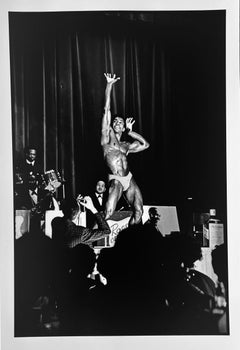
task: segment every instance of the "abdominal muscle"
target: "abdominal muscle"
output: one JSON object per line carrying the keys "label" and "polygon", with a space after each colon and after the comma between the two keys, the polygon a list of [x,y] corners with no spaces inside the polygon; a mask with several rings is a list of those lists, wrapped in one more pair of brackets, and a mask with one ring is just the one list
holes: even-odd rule
{"label": "abdominal muscle", "polygon": [[125,150],[125,148],[121,149],[121,145],[119,143],[116,147],[110,144],[104,146],[104,158],[108,167],[113,175],[126,176],[129,172],[126,154],[127,150]]}

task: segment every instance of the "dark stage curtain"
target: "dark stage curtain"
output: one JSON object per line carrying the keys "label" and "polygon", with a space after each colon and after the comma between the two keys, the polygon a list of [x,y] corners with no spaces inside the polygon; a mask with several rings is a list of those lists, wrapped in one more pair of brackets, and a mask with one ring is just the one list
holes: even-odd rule
{"label": "dark stage curtain", "polygon": [[150,142],[150,147],[147,151],[129,156],[130,166],[143,193],[145,204],[176,205],[178,201],[189,196],[197,199],[202,207],[218,207],[223,216],[226,208],[225,109],[225,11],[194,12],[93,12],[59,13],[10,13],[10,41],[14,162],[28,144],[37,147],[44,171],[56,168],[66,180],[66,194],[88,193],[98,178],[106,176],[100,145],[100,133],[103,108],[105,84],[104,72],[115,73],[122,78],[114,87],[112,97],[112,113],[136,119],[134,128]]}

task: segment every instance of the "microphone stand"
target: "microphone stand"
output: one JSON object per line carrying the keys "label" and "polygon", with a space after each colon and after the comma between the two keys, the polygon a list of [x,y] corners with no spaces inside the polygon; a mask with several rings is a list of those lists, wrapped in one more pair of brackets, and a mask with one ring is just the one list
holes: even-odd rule
{"label": "microphone stand", "polygon": [[62,196],[64,200],[65,198],[65,182],[64,175],[64,171],[62,168]]}

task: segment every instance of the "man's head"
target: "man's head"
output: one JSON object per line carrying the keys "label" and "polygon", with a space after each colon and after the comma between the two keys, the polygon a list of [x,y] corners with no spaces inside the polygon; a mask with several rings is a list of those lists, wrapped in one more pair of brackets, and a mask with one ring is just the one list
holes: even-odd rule
{"label": "man's head", "polygon": [[118,116],[115,116],[113,120],[112,127],[113,125],[113,130],[117,133],[123,133],[125,130],[125,122],[123,118]]}
{"label": "man's head", "polygon": [[63,213],[65,218],[73,220],[76,216],[78,213],[80,209],[77,200],[74,198],[67,198],[69,199],[65,199],[61,202],[60,209],[61,209]]}
{"label": "man's head", "polygon": [[99,180],[96,185],[96,188],[95,189],[97,193],[101,194],[105,192],[106,190],[106,185],[104,181],[103,180]]}
{"label": "man's head", "polygon": [[156,224],[157,224],[157,223],[160,219],[160,215],[157,211],[157,208],[156,207],[153,207],[149,208],[149,212],[148,210],[150,221],[151,221]]}
{"label": "man's head", "polygon": [[37,153],[36,149],[32,147],[27,147],[25,150],[25,156],[28,161],[32,162],[36,159]]}

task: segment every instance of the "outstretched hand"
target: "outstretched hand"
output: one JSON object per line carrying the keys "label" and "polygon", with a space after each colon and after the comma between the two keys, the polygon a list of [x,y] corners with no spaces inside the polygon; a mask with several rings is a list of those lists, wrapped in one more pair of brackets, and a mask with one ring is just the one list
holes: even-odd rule
{"label": "outstretched hand", "polygon": [[78,195],[77,199],[78,203],[85,207],[94,213],[97,211],[93,204],[92,200],[90,196],[85,196],[83,197],[82,195]]}
{"label": "outstretched hand", "polygon": [[117,77],[116,79],[116,74],[104,73],[104,75],[106,79],[108,84],[112,84],[116,82],[116,81],[120,79],[120,77]]}
{"label": "outstretched hand", "polygon": [[132,131],[133,123],[134,125],[135,121],[133,118],[127,118],[125,122],[126,128],[130,131]]}

